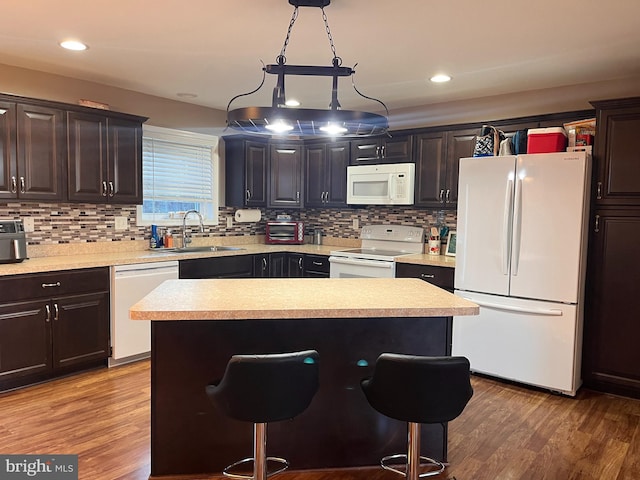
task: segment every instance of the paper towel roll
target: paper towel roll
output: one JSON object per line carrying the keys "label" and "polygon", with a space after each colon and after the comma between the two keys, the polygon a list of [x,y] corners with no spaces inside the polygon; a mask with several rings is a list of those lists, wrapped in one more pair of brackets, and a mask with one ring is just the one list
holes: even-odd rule
{"label": "paper towel roll", "polygon": [[235,212],[235,221],[241,223],[256,222],[260,221],[261,217],[261,211],[258,209],[240,209]]}

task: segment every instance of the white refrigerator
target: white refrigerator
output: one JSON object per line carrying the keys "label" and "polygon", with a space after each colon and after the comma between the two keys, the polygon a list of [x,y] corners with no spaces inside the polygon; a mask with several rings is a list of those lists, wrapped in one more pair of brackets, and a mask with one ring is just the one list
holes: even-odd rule
{"label": "white refrigerator", "polygon": [[468,357],[473,371],[540,387],[573,396],[580,386],[584,288],[591,166],[590,156],[582,152],[491,157],[465,158],[460,160],[455,281],[455,293],[480,305],[479,316],[454,317],[452,353]]}

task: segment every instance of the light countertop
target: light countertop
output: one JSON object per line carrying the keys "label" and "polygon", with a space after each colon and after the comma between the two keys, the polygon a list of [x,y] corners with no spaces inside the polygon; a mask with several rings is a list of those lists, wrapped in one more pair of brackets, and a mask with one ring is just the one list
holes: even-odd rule
{"label": "light countertop", "polygon": [[[296,245],[267,245],[263,243],[234,243],[233,238],[229,238],[225,245],[239,247],[243,250],[208,252],[177,253],[158,250],[151,251],[145,248],[137,248],[130,250],[129,242],[108,242],[85,245],[78,250],[72,250],[73,246],[67,248],[64,255],[46,255],[28,259],[20,263],[0,264],[0,275],[12,275],[111,266],[186,259],[284,252],[324,255],[328,256],[331,251],[350,249],[355,247],[348,245],[316,245],[312,244]],[[398,257],[397,262],[424,265],[430,265],[455,268],[455,257],[436,256],[425,254],[415,254]]]}
{"label": "light countertop", "polygon": [[130,309],[130,317],[134,320],[194,320],[273,319],[404,317],[431,317],[479,314],[478,306],[419,279],[407,278],[349,278],[329,279],[307,278],[271,278],[267,279],[235,279],[167,280]]}

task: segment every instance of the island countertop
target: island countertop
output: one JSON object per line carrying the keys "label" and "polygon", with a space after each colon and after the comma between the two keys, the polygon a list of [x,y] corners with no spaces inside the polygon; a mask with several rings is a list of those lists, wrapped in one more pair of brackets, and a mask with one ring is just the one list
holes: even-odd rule
{"label": "island countertop", "polygon": [[443,290],[419,279],[409,278],[338,278],[334,279],[304,278],[271,278],[267,279],[241,279],[167,280],[130,309],[130,317],[134,320],[196,320],[336,318],[407,317],[432,317],[462,315],[478,315],[479,309],[477,305]]}

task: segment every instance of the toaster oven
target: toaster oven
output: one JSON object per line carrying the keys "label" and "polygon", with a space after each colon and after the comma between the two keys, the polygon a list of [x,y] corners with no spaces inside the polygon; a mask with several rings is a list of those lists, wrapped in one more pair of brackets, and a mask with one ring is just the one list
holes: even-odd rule
{"label": "toaster oven", "polygon": [[304,244],[304,222],[300,221],[268,221],[266,224],[266,235],[265,242],[268,244]]}

